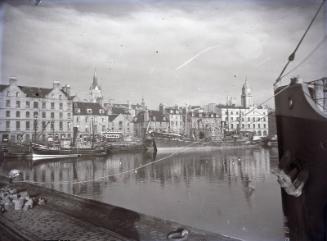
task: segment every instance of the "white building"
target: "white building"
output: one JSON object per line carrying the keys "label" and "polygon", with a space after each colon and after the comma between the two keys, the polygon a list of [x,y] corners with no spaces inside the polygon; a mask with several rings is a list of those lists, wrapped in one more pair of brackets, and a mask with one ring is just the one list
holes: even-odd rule
{"label": "white building", "polygon": [[259,137],[263,137],[268,135],[268,109],[264,107],[260,106],[255,106],[253,103],[253,97],[249,85],[246,79],[242,88],[241,99],[241,106],[229,105],[220,105],[219,110],[222,120],[222,126],[224,129],[225,133],[230,132],[251,132],[255,136]]}
{"label": "white building", "polygon": [[31,141],[47,141],[49,137],[67,138],[71,138],[73,129],[72,126],[72,98],[70,95],[70,86],[61,87],[59,81],[53,81],[53,88],[45,88],[25,86],[18,85],[16,78],[10,78],[8,85],[0,85],[0,136],[1,140],[9,140],[13,142],[22,141],[28,142]]}

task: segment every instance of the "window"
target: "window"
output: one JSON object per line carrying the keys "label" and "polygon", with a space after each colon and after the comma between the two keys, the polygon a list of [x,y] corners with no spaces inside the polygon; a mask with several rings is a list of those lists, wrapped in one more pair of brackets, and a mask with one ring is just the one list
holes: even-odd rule
{"label": "window", "polygon": [[63,119],[61,118],[63,118],[63,113],[61,111],[59,114],[59,118]]}
{"label": "window", "polygon": [[251,118],[254,120],[252,121],[255,121],[255,117]]}
{"label": "window", "polygon": [[63,103],[59,103],[59,107],[62,111],[63,107]]}
{"label": "window", "polygon": [[242,124],[242,128],[244,128],[244,124]]}
{"label": "window", "polygon": [[71,130],[71,122],[67,122],[67,129],[70,130]]}
{"label": "window", "polygon": [[10,111],[6,111],[6,117],[10,117]]}
{"label": "window", "polygon": [[123,122],[121,121],[119,121],[119,130],[122,130],[123,124]]}
{"label": "window", "polygon": [[10,121],[6,121],[6,128],[9,129],[10,127]]}
{"label": "window", "polygon": [[46,112],[42,112],[42,118],[46,118]]}
{"label": "window", "polygon": [[262,121],[266,121],[265,116],[264,118],[263,116]]}
{"label": "window", "polygon": [[26,121],[26,130],[30,130],[30,121]]}
{"label": "window", "polygon": [[251,120],[249,116],[248,119],[249,122]]}
{"label": "window", "polygon": [[16,130],[20,130],[20,121],[16,121]]}
{"label": "window", "polygon": [[46,102],[42,102],[42,108],[45,109],[46,109]]}
{"label": "window", "polygon": [[263,128],[266,128],[266,124],[262,125],[265,127]]}
{"label": "window", "polygon": [[6,100],[6,107],[10,107],[10,100]]}
{"label": "window", "polygon": [[20,111],[16,111],[16,117],[19,118],[20,118]]}
{"label": "window", "polygon": [[71,117],[71,113],[69,111],[67,114],[68,119],[72,118]]}
{"label": "window", "polygon": [[55,103],[53,102],[51,102],[51,109],[54,109],[55,107]]}
{"label": "window", "polygon": [[63,122],[61,121],[60,120],[59,125],[60,130],[63,130]]}
{"label": "window", "polygon": [[250,128],[250,124],[248,124],[248,128]]}
{"label": "window", "polygon": [[75,111],[75,113],[80,113],[80,108],[76,108]]}
{"label": "window", "polygon": [[20,101],[16,101],[16,108],[20,108]]}
{"label": "window", "polygon": [[34,112],[33,115],[34,118],[37,118],[38,116],[38,112]]}
{"label": "window", "polygon": [[38,102],[34,102],[33,104],[33,108],[38,108]]}
{"label": "window", "polygon": [[76,118],[77,124],[79,121],[79,117]]}
{"label": "window", "polygon": [[233,129],[234,128],[232,123],[231,125],[231,129]]}
{"label": "window", "polygon": [[18,92],[16,92],[16,97],[19,97],[20,95],[20,93]]}
{"label": "window", "polygon": [[255,128],[255,124],[253,124],[253,128]]}
{"label": "window", "polygon": [[264,130],[263,133],[264,137],[265,136],[267,135],[267,131]]}
{"label": "window", "polygon": [[30,108],[30,101],[26,101],[26,108]]}
{"label": "window", "polygon": [[54,122],[52,121],[50,125],[51,130],[54,130]]}
{"label": "window", "polygon": [[51,112],[51,117],[52,119],[56,117],[55,116],[54,112]]}
{"label": "window", "polygon": [[258,124],[258,128],[260,128],[260,124]]}

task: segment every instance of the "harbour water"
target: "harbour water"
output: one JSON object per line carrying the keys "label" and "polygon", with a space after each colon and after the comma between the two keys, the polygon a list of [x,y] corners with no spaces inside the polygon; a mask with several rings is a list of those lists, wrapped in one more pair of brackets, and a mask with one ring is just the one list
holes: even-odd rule
{"label": "harbour water", "polygon": [[132,153],[116,154],[103,158],[96,158],[47,161],[34,163],[23,160],[7,160],[1,163],[1,172],[6,173],[11,169],[19,169],[23,171],[23,176],[25,180],[35,181],[47,187],[123,207],[149,215],[178,222],[183,224],[218,233],[247,240],[257,241],[266,240],[283,240],[283,220],[281,204],[280,188],[272,171],[277,168],[277,149],[248,148],[233,148],[209,151],[199,149],[173,154],[168,150],[160,152],[155,158],[141,153]]}

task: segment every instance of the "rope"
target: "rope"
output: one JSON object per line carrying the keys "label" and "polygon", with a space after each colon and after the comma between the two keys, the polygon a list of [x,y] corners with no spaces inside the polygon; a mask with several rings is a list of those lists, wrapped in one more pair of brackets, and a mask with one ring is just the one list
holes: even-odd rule
{"label": "rope", "polygon": [[27,183],[43,185],[56,184],[66,184],[70,183],[74,185],[75,184],[79,184],[84,183],[93,182],[115,176],[118,176],[132,172],[134,172],[138,170],[151,165],[170,158],[184,151],[188,148],[200,142],[192,142],[192,143],[186,146],[181,150],[179,150],[168,155],[164,157],[145,164],[135,168],[120,172],[121,173],[111,174],[107,175],[93,179],[84,180],[80,181],[68,181],[48,182],[41,182],[27,180],[15,181],[13,182],[17,183]]}
{"label": "rope", "polygon": [[295,70],[308,60],[322,45],[327,39],[327,35],[325,35],[321,41],[315,46],[316,47],[312,49],[306,57],[302,59],[300,63],[295,66],[290,70],[282,76],[280,77],[281,79],[293,72]]}
{"label": "rope", "polygon": [[293,52],[289,55],[288,60],[274,84],[274,86],[280,81],[284,73],[291,61],[292,61],[295,59],[295,55],[297,51],[302,43],[306,35],[317,17],[324,4],[326,0],[323,0],[320,5],[314,16],[311,21],[301,38]]}

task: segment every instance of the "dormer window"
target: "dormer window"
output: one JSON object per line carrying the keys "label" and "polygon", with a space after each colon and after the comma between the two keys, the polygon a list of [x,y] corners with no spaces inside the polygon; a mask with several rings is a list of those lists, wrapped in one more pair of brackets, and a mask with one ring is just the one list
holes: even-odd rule
{"label": "dormer window", "polygon": [[173,114],[173,110],[170,110],[170,113]]}
{"label": "dormer window", "polygon": [[99,109],[99,113],[102,114],[104,113],[104,110],[103,109]]}
{"label": "dormer window", "polygon": [[92,109],[87,109],[87,113],[90,114],[92,114]]}
{"label": "dormer window", "polygon": [[75,111],[75,113],[80,113],[80,108],[76,108]]}

